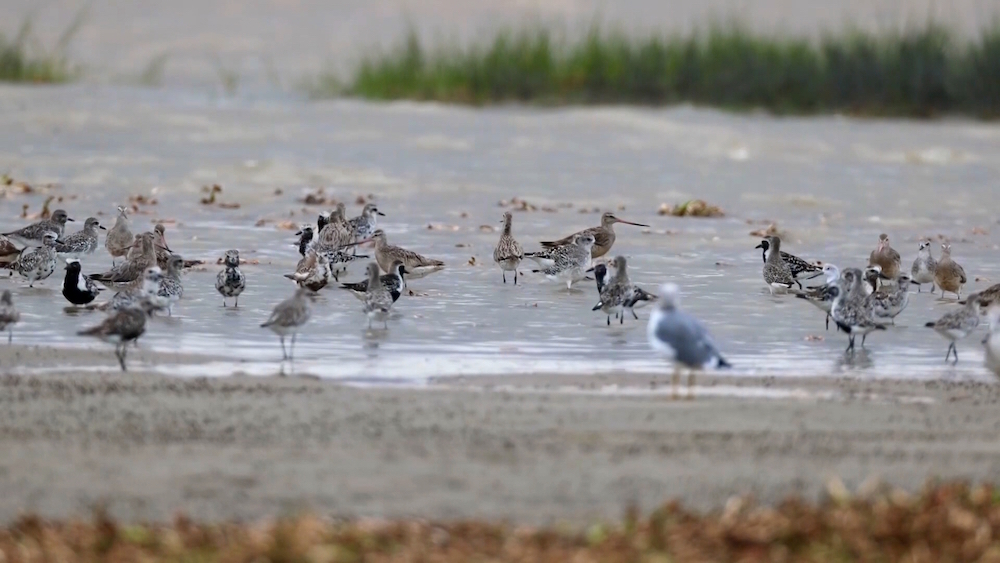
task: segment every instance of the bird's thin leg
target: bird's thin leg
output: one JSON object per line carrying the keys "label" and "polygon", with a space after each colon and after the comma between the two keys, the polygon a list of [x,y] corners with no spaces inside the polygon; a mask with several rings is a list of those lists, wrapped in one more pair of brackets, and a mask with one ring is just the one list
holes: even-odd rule
{"label": "bird's thin leg", "polygon": [[674,369],[672,376],[672,399],[676,400],[679,398],[679,394],[678,389],[680,381],[680,368],[675,364]]}
{"label": "bird's thin leg", "polygon": [[280,335],[279,337],[283,354],[283,360],[287,359],[288,358],[287,353],[285,347],[285,339],[284,335]]}

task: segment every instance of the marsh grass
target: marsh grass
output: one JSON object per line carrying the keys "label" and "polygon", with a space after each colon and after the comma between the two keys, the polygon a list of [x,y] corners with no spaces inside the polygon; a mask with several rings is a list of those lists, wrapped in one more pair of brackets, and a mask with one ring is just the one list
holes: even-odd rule
{"label": "marsh grass", "polygon": [[31,18],[25,18],[16,35],[9,39],[0,34],[0,82],[60,83],[70,81],[78,75],[78,70],[70,62],[68,54],[69,45],[85,21],[86,13],[81,9],[62,33],[54,46],[50,48],[42,47],[34,38]]}
{"label": "marsh grass", "polygon": [[415,99],[477,105],[514,102],[546,104],[594,104],[613,103],[659,105],[685,102],[740,110],[761,108],[780,114],[835,112],[869,115],[930,116],[955,113],[990,118],[1000,117],[1000,22],[995,22],[975,38],[959,37],[935,23],[907,32],[876,34],[855,29],[814,39],[758,36],[737,24],[715,25],[687,36],[652,36],[636,38],[594,27],[584,36],[570,42],[541,27],[498,31],[492,38],[466,46],[429,47],[412,31],[397,47],[365,56],[345,83],[329,72],[312,81],[312,97],[351,95],[376,100]]}

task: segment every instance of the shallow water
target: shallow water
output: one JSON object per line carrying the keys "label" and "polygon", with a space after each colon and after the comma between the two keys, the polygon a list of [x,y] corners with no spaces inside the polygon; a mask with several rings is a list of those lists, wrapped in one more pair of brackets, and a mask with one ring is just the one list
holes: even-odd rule
{"label": "shallow water", "polygon": [[[115,205],[138,193],[158,199],[132,218],[137,231],[167,218],[169,246],[186,257],[207,259],[208,267],[185,275],[185,297],[171,318],[155,318],[141,346],[205,355],[210,361],[200,365],[158,367],[179,375],[275,374],[281,367],[277,337],[258,326],[293,287],[283,276],[298,261],[291,230],[276,228],[276,222],[310,223],[325,206],[304,206],[302,196],[320,186],[358,213],[357,196],[373,194],[386,216],[382,224],[392,241],[448,263],[447,270],[409,284],[415,295],[401,297],[387,331],[369,331],[359,303],[347,292],[325,289],[307,331],[298,339],[294,373],[376,384],[414,384],[439,375],[544,372],[663,371],[667,367],[649,352],[644,336],[648,309],[639,309],[640,320],[607,327],[603,315],[590,310],[597,298],[592,282],[578,284],[571,293],[522,267],[521,284],[504,283],[490,256],[499,232],[482,232],[481,225],[499,228],[502,201],[518,195],[540,210],[515,213],[514,234],[529,251],[540,241],[598,224],[599,214],[578,209],[612,209],[626,219],[651,225],[650,229],[620,225],[613,253],[629,256],[632,278],[651,291],[668,279],[682,285],[685,308],[705,321],[739,374],[924,378],[988,378],[979,344],[985,328],[959,344],[960,364],[944,365],[945,341],[922,325],[956,306],[926,294],[915,295],[893,329],[870,335],[866,350],[845,358],[846,337],[823,329],[823,315],[800,299],[769,295],[761,280],[761,257],[751,232],[773,219],[788,234],[785,251],[846,266],[863,266],[880,232],[888,232],[908,268],[921,236],[951,237],[954,256],[969,273],[971,291],[1000,281],[996,207],[1000,127],[974,122],[858,121],[836,117],[782,119],[681,108],[662,110],[612,108],[545,110],[512,107],[482,110],[416,104],[314,103],[279,96],[220,100],[191,91],[76,86],[63,88],[0,88],[0,170],[37,186],[52,181],[60,187],[0,199],[0,227],[16,229],[23,204],[36,213],[47,194],[68,198],[62,204],[77,220],[96,213],[111,227]],[[0,283],[13,288],[24,318],[14,334],[17,342],[77,347],[105,345],[73,336],[78,329],[100,321],[100,312],[66,313],[55,276],[30,291],[18,277]],[[214,289],[215,261],[228,247],[241,249],[249,284],[238,309],[225,308]],[[694,196],[720,206],[728,213],[722,220],[657,216],[661,202],[679,203]],[[241,204],[238,210],[200,204],[202,185],[221,183],[220,201]],[[85,272],[104,270],[111,260],[103,251],[85,260]],[[357,264],[346,279],[361,279],[364,264]]]}

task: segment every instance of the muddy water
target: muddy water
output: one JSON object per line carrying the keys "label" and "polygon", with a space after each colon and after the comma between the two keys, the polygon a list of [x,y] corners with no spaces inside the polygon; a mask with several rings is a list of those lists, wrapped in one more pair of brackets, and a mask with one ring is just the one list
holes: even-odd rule
{"label": "muddy water", "polygon": [[[29,194],[9,194],[0,201],[0,221],[5,231],[20,226],[23,204],[36,213],[47,195],[61,196],[72,217],[100,216],[110,225],[115,205],[138,193],[157,200],[132,217],[136,231],[164,218],[171,248],[187,257],[209,260],[208,267],[185,275],[185,297],[171,318],[155,318],[141,344],[152,349],[205,355],[204,364],[158,367],[180,375],[272,374],[280,370],[278,338],[258,326],[293,287],[282,277],[298,260],[290,225],[313,221],[324,206],[304,205],[303,196],[323,186],[325,196],[346,200],[355,215],[357,196],[373,196],[387,216],[382,223],[392,241],[447,262],[447,270],[409,284],[414,295],[401,297],[387,331],[369,331],[358,301],[346,292],[325,289],[307,331],[298,340],[294,372],[363,383],[420,383],[435,375],[547,372],[662,371],[666,366],[648,352],[644,333],[648,310],[640,310],[640,320],[607,327],[603,316],[590,310],[597,298],[591,281],[569,291],[522,268],[522,284],[503,284],[490,256],[498,234],[480,227],[497,227],[504,209],[497,202],[519,196],[539,209],[515,213],[514,233],[525,247],[599,223],[598,209],[613,209],[623,218],[651,225],[649,229],[620,225],[614,252],[629,256],[633,279],[650,290],[668,279],[683,286],[685,307],[707,323],[740,374],[809,375],[849,374],[864,377],[987,378],[979,342],[985,329],[960,344],[958,367],[944,366],[945,341],[922,325],[956,306],[926,294],[916,295],[893,329],[870,336],[866,351],[845,357],[846,337],[824,330],[822,314],[799,299],[768,295],[761,278],[761,257],[751,232],[771,220],[787,233],[787,251],[845,266],[863,266],[880,232],[888,232],[909,267],[920,236],[949,237],[976,290],[1000,281],[997,199],[1000,127],[972,122],[857,121],[835,117],[787,119],[689,109],[467,109],[415,104],[311,103],[291,97],[251,97],[222,101],[196,92],[79,86],[62,88],[0,87],[0,169],[36,186],[58,184]],[[55,276],[31,291],[16,277],[0,280],[0,287],[12,287],[25,317],[14,336],[18,342],[78,348],[102,345],[73,336],[76,330],[101,320],[100,312],[66,313]],[[238,309],[225,308],[214,289],[215,261],[228,247],[241,249],[249,284]],[[658,216],[658,207],[701,197],[727,211],[722,219],[692,219]],[[235,210],[201,203],[203,185],[222,184],[221,202],[240,205]],[[85,272],[104,270],[111,260],[104,252],[85,260]],[[363,263],[346,277],[360,280]]]}

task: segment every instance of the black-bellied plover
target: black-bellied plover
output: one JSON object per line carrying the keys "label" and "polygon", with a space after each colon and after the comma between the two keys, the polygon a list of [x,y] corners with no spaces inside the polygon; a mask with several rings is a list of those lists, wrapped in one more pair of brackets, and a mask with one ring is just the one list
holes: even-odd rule
{"label": "black-bellied plover", "polygon": [[677,397],[677,388],[682,367],[688,369],[688,397],[692,398],[695,370],[713,369],[730,367],[729,363],[723,358],[710,334],[696,318],[681,311],[679,307],[679,289],[676,284],[668,283],[660,287],[657,307],[652,311],[647,327],[647,339],[653,350],[661,354],[674,363],[672,383],[673,395]]}
{"label": "black-bellied plover", "polygon": [[20,321],[20,314],[15,307],[13,303],[12,293],[8,288],[0,296],[0,332],[6,330],[8,333],[8,344],[12,343],[12,332],[13,326]]}
{"label": "black-bellied plover", "polygon": [[68,215],[65,210],[58,209],[51,214],[50,218],[42,220],[12,232],[2,234],[15,243],[26,247],[41,246],[46,232],[55,232],[58,238],[64,234],[65,225],[67,221],[73,221]]}
{"label": "black-bellied plover", "polygon": [[85,222],[82,230],[62,238],[55,246],[57,254],[75,258],[91,254],[95,251],[98,246],[99,238],[98,230],[106,230],[95,217],[88,217]]}
{"label": "black-bellied plover", "polygon": [[987,317],[989,324],[989,332],[983,341],[985,349],[985,364],[995,375],[1000,376],[1000,305],[993,305],[987,311]]}
{"label": "black-bellied plover", "polygon": [[830,313],[831,317],[840,329],[849,335],[849,345],[845,351],[853,352],[855,348],[855,339],[858,334],[862,336],[862,349],[869,333],[875,330],[885,330],[885,326],[875,321],[871,304],[867,302],[861,270],[856,268],[849,268],[843,271],[842,283],[837,289],[836,295]]}
{"label": "black-bellied plover", "polygon": [[825,282],[823,285],[807,288],[803,290],[793,290],[797,297],[804,299],[818,308],[826,314],[826,329],[829,330],[830,312],[834,301],[838,293],[837,288],[840,277],[840,271],[838,267],[832,264],[825,264],[822,271],[825,276]]}
{"label": "black-bellied plover", "polygon": [[517,268],[525,255],[521,246],[514,238],[511,233],[512,225],[512,213],[508,211],[504,213],[502,221],[503,225],[503,230],[497,245],[494,250],[493,255],[494,262],[498,264],[502,272],[503,283],[506,283],[506,271],[514,271],[514,285],[516,285],[518,276]]}
{"label": "black-bellied plover", "polygon": [[377,229],[372,237],[375,242],[375,257],[379,267],[388,272],[391,268],[393,262],[398,261],[402,262],[406,270],[408,279],[418,279],[444,268],[445,264],[441,261],[427,258],[415,252],[388,243],[385,233],[382,229]]}
{"label": "black-bellied plover", "polygon": [[[784,251],[779,251],[780,258],[787,264],[792,275],[799,289],[803,289],[800,280],[805,279],[812,279],[822,274],[822,267],[791,254]],[[766,264],[770,246],[769,240],[764,239],[755,248],[762,250],[762,259]]]}
{"label": "black-bellied plover", "polygon": [[172,316],[172,308],[183,296],[184,290],[181,278],[181,273],[184,263],[183,258],[179,255],[173,253],[167,261],[166,267],[158,294],[161,297],[166,299],[168,304],[167,306],[168,316]]}
{"label": "black-bellied plover", "polygon": [[769,236],[765,238],[769,245],[769,252],[762,271],[764,280],[771,294],[774,294],[775,290],[782,292],[786,291],[798,283],[793,276],[789,265],[782,259],[780,251],[781,239],[776,236]]}
{"label": "black-bellied plover", "polygon": [[48,231],[43,235],[41,247],[26,247],[16,262],[16,271],[29,281],[29,287],[33,287],[34,282],[44,280],[51,276],[56,267],[57,257],[55,247],[58,242],[58,234],[53,231]]}
{"label": "black-bellied plover", "polygon": [[573,284],[585,278],[592,265],[592,247],[594,243],[594,237],[589,234],[581,234],[575,236],[573,243],[553,249],[549,255],[553,265],[537,270],[531,270],[535,273],[541,273],[550,280],[566,284],[569,291]]}
{"label": "black-bellied plover", "polygon": [[218,273],[215,286],[217,290],[224,298],[223,303],[225,308],[227,298],[235,298],[235,307],[238,307],[238,297],[244,291],[246,284],[246,279],[240,268],[240,259],[238,250],[232,249],[226,251],[224,258],[224,269]]}
{"label": "black-bellied plover", "polygon": [[951,256],[951,247],[950,243],[946,242],[941,245],[942,249],[941,259],[938,263],[935,269],[934,282],[941,291],[941,298],[947,292],[954,293],[960,300],[963,286],[967,281],[966,274],[962,266],[953,260]]}
{"label": "black-bellied plover", "polygon": [[105,239],[105,246],[112,257],[114,266],[117,258],[126,257],[134,242],[134,236],[131,230],[127,214],[127,208],[123,206],[117,206],[118,214],[114,226],[109,230]]}
{"label": "black-bellied plover", "polygon": [[[390,273],[381,275],[379,280],[382,284],[389,292],[392,298],[393,302],[397,301],[404,289],[406,270],[401,261],[395,261],[391,268]],[[368,286],[368,277],[358,282],[345,283],[341,284],[341,288],[349,291],[360,300],[364,301]]]}
{"label": "black-bellied plover", "polygon": [[882,273],[886,278],[894,280],[898,276],[901,264],[901,257],[899,253],[891,247],[888,234],[882,233],[879,237],[877,248],[871,252],[869,259],[869,265],[879,265],[882,269]]}
{"label": "black-bellied plover", "polygon": [[886,286],[867,296],[868,303],[871,307],[876,319],[891,319],[891,324],[895,324],[894,319],[907,307],[909,300],[909,288],[911,279],[909,274],[900,272],[894,284]]}
{"label": "black-bellied plover", "polygon": [[104,289],[82,274],[82,269],[80,261],[75,258],[66,259],[66,273],[62,287],[62,295],[71,303],[78,306],[90,304],[99,294]]}
{"label": "black-bellied plover", "polygon": [[918,292],[922,292],[922,284],[931,284],[931,293],[935,292],[934,281],[937,262],[933,257],[931,253],[931,242],[926,240],[919,243],[918,252],[918,256],[914,261],[911,270],[911,283],[918,285]]}
{"label": "black-bellied plover", "polygon": [[936,321],[926,323],[926,327],[932,328],[940,335],[950,342],[945,359],[946,363],[950,355],[954,354],[954,363],[958,362],[956,342],[966,337],[979,326],[980,318],[980,301],[977,294],[973,293],[967,297],[966,304],[960,309],[947,313]]}
{"label": "black-bellied plover", "polygon": [[605,212],[601,218],[601,225],[583,230],[555,241],[541,241],[541,247],[552,249],[571,245],[578,235],[590,235],[595,241],[591,250],[592,258],[598,258],[608,253],[616,240],[616,235],[612,225],[619,223],[643,227],[649,226],[617,218],[613,212]]}
{"label": "black-bellied plover", "polygon": [[[277,305],[268,319],[259,326],[271,330],[279,336],[284,359],[293,360],[294,346],[297,334],[302,327],[311,318],[311,301],[315,298],[316,294],[305,286],[300,286],[292,296]],[[290,350],[286,353],[285,344],[285,337],[291,335],[291,343]]]}
{"label": "black-bellied plover", "polygon": [[392,306],[394,302],[390,293],[381,282],[379,275],[380,270],[377,263],[373,262],[368,264],[367,271],[368,277],[367,282],[367,286],[363,303],[363,310],[368,318],[370,330],[372,321],[381,321],[387,330],[387,320]]}

